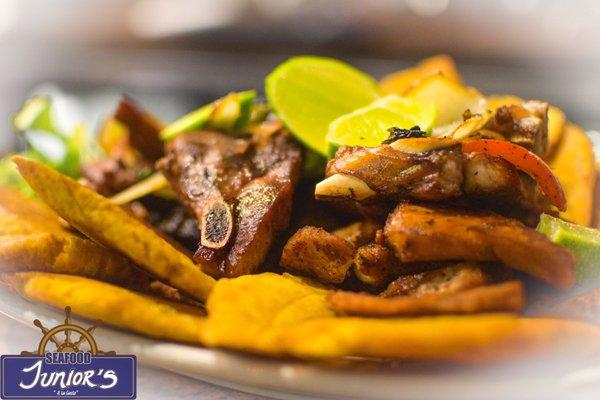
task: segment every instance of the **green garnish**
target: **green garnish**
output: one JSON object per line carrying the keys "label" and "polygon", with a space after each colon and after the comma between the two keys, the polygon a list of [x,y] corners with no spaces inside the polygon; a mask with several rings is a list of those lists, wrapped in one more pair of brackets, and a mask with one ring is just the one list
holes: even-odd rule
{"label": "green garnish", "polygon": [[256,92],[252,90],[242,92],[231,93],[224,97],[209,104],[203,106],[178,119],[164,128],[160,134],[163,141],[171,140],[180,134],[204,128],[226,131],[237,130],[235,131],[243,130],[246,126],[249,120],[252,110],[252,105],[256,97]]}
{"label": "green garnish", "polygon": [[542,214],[537,230],[545,234],[554,242],[571,250],[575,255],[577,259],[576,270],[576,280],[578,284],[583,285],[600,280],[600,230],[589,228],[567,222],[549,215]]}
{"label": "green garnish", "polygon": [[[71,132],[67,133],[62,131],[54,122],[52,100],[45,96],[35,96],[25,102],[20,110],[12,116],[12,126],[22,135],[27,144],[27,149],[20,154],[37,161],[73,178],[79,178],[82,164],[95,158],[101,152],[96,141],[92,137],[83,124],[76,125]],[[11,186],[25,192],[32,193],[30,188],[22,178],[10,160],[11,154],[0,160],[0,185]]]}

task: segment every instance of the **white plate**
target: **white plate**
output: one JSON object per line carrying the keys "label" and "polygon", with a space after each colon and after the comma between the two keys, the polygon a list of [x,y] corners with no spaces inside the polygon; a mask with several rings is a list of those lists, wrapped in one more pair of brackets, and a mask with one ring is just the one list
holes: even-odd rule
{"label": "white plate", "polygon": [[[354,360],[343,365],[327,365],[288,360],[262,358],[219,349],[208,349],[153,340],[104,326],[94,333],[101,349],[114,350],[119,354],[135,354],[142,364],[171,371],[196,379],[245,392],[283,399],[328,399],[337,398],[371,400],[388,399],[467,400],[496,399],[500,400],[533,399],[600,399],[600,363],[589,365],[574,365],[558,359],[550,362],[488,367],[454,367],[429,364],[403,363],[382,363],[366,360]],[[59,325],[64,319],[63,313],[39,304],[30,303],[13,293],[0,290],[1,313],[30,327],[34,319],[39,319],[47,326]],[[600,157],[600,133],[590,130],[589,135],[594,140],[597,157]]]}
{"label": "white plate", "polygon": [[[94,334],[101,350],[115,350],[119,354],[135,354],[142,364],[171,371],[204,381],[250,393],[285,399],[330,398],[366,399],[427,399],[432,400],[467,399],[535,399],[600,398],[600,365],[586,367],[569,365],[559,362],[543,365],[535,364],[488,367],[456,367],[410,363],[382,363],[371,360],[355,360],[328,365],[290,360],[270,359],[217,349],[208,349],[147,339],[137,335],[102,326]],[[32,320],[38,318],[47,326],[55,326],[64,320],[64,313],[45,306],[28,302],[12,292],[0,290],[1,312],[11,318],[33,328]]]}

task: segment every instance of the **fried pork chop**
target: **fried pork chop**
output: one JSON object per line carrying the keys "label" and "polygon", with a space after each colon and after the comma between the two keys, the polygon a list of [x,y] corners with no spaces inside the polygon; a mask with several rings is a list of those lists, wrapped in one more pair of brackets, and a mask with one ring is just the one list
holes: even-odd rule
{"label": "fried pork chop", "polygon": [[419,153],[415,153],[398,150],[392,145],[382,145],[378,147],[341,147],[334,158],[327,165],[326,176],[330,177],[336,174],[348,175],[360,179],[373,191],[377,198],[384,199],[393,199],[408,198],[418,200],[437,201],[459,197],[463,194],[461,188],[463,180],[462,168],[463,158],[460,143],[452,146]]}
{"label": "fried pork chop", "polygon": [[199,247],[194,258],[206,271],[216,277],[232,277],[255,272],[264,260],[275,237],[287,227],[291,211],[293,192],[298,179],[302,162],[302,151],[283,129],[270,131],[266,134],[238,137],[229,134],[206,131],[181,134],[169,144],[166,155],[157,164],[181,200],[200,223],[201,236]]}
{"label": "fried pork chop", "polygon": [[[358,147],[342,147],[328,165],[326,172],[327,179],[317,186],[316,194],[317,198],[342,203],[346,209],[353,209],[347,205],[352,201],[359,204],[362,215],[377,217],[392,209],[380,210],[380,208],[400,200],[412,200],[434,202],[453,202],[459,204],[470,203],[509,216],[517,218],[531,225],[535,225],[541,212],[549,210],[549,204],[538,192],[536,182],[503,159],[479,153],[463,154],[459,144],[436,148],[418,153],[409,152],[402,150],[401,142],[412,139],[400,139],[390,145],[382,145],[374,148]],[[434,145],[444,139],[426,138],[421,140],[428,141]],[[341,189],[336,190],[335,185],[350,187],[345,191]]]}
{"label": "fried pork chop", "polygon": [[411,275],[402,276],[391,283],[388,287],[381,295],[384,297],[407,296],[419,296],[437,293],[454,293],[483,285],[489,283],[492,279],[490,275],[481,267],[474,263],[452,263],[442,268]]}
{"label": "fried pork chop", "polygon": [[343,282],[346,278],[353,261],[356,247],[341,237],[316,227],[307,226],[296,232],[285,245],[281,259],[281,266],[287,270],[317,278],[321,282],[338,284]]}
{"label": "fried pork chop", "polygon": [[384,231],[386,241],[402,262],[455,260],[482,261],[499,261],[513,269],[525,272],[536,278],[565,290],[572,288],[574,284],[574,275],[575,257],[570,251],[551,242],[547,237],[515,220],[488,213],[471,213],[456,209],[408,204],[401,204],[389,215]]}

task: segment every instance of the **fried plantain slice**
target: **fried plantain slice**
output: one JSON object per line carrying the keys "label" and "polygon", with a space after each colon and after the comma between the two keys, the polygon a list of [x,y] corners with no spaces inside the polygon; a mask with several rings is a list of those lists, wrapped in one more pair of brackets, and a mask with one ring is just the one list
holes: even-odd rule
{"label": "fried plantain slice", "polygon": [[60,234],[51,232],[21,235],[0,236],[0,272],[35,271],[48,272],[83,276],[142,290],[149,289],[150,280],[148,276],[135,268],[127,258],[92,241],[69,234]]}
{"label": "fried plantain slice", "polygon": [[484,271],[478,264],[465,262],[463,263],[452,263],[442,268],[411,275],[402,276],[390,283],[386,290],[380,295],[384,297],[407,296],[419,296],[432,294],[451,293],[456,293],[460,291],[484,285],[491,281],[491,276]]}
{"label": "fried plantain slice", "polygon": [[36,162],[23,157],[14,157],[13,159],[23,177],[45,202],[74,227],[92,239],[124,254],[150,274],[187,294],[197,300],[205,300],[215,282],[213,278],[207,275],[185,255],[177,250],[150,228],[104,197],[81,185],[75,181],[55,171]]}
{"label": "fried plantain slice", "polygon": [[593,357],[600,354],[600,328],[587,324],[566,320],[522,318],[506,314],[435,316],[415,318],[374,318],[336,317],[326,302],[326,290],[302,278],[268,273],[219,280],[213,289],[207,302],[208,317],[201,318],[201,309],[157,299],[108,284],[79,277],[38,273],[3,274],[3,280],[28,299],[61,308],[69,304],[77,314],[90,319],[100,319],[109,324],[155,338],[197,343],[212,347],[219,347],[272,356],[291,356],[306,359],[328,359],[353,356],[418,360],[439,360],[471,363],[494,362],[541,356]]}
{"label": "fried plantain slice", "polygon": [[600,329],[590,325],[564,320],[520,318],[506,314],[435,316],[415,318],[377,318],[335,317],[326,300],[326,290],[294,277],[265,273],[260,275],[244,276],[234,279],[222,279],[216,285],[207,303],[208,320],[201,334],[203,343],[208,346],[216,346],[274,356],[291,356],[313,359],[328,359],[349,356],[357,356],[422,360],[444,360],[464,362],[490,362],[535,356],[552,356],[562,354],[577,357],[586,357],[600,354]]}
{"label": "fried plantain slice", "polygon": [[385,298],[361,293],[339,291],[329,293],[328,298],[329,303],[336,313],[366,316],[411,316],[452,313],[457,314],[465,314],[485,312],[518,312],[523,309],[524,301],[524,290],[521,281],[511,281],[495,285],[478,287],[456,292],[448,292],[425,294],[418,296],[401,296]]}
{"label": "fried plantain slice", "polygon": [[100,320],[105,323],[156,338],[185,342],[198,343],[199,334],[204,322],[202,309],[171,302],[135,292],[114,285],[76,276],[31,272],[25,273],[2,274],[0,279],[12,289],[31,301],[40,302],[61,309],[69,305],[75,314],[93,320]]}
{"label": "fried plantain slice", "polygon": [[384,76],[380,82],[380,88],[384,94],[396,94],[403,95],[409,89],[420,81],[430,76],[440,73],[452,81],[461,84],[462,80],[453,59],[449,55],[441,54],[420,61],[417,65],[411,68],[404,69],[394,73]]}
{"label": "fried plantain slice", "polygon": [[590,226],[592,220],[594,200],[594,188],[596,176],[595,159],[592,142],[583,130],[578,126],[568,123],[564,131],[563,137],[550,163],[554,173],[562,185],[567,201],[567,211],[560,214],[562,218],[581,225]]}
{"label": "fried plantain slice", "polygon": [[[30,197],[12,188],[8,187],[0,186],[0,234],[35,232],[41,229],[45,231],[64,231],[64,228],[60,221],[60,217],[50,208],[47,205],[35,198]],[[20,220],[24,220],[24,223],[13,223]]]}

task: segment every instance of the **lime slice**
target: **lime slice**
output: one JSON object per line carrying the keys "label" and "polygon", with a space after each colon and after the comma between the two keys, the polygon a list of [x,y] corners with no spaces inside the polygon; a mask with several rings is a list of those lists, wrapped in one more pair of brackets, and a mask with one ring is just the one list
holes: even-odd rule
{"label": "lime slice", "polygon": [[325,138],[330,123],[337,118],[369,104],[380,96],[377,83],[373,78],[345,63],[334,59],[309,56],[293,57],[283,63],[267,76],[265,86],[266,96],[272,109],[297,139],[313,150],[327,157],[329,147]]}
{"label": "lime slice", "polygon": [[577,256],[576,273],[576,279],[577,283],[582,285],[600,280],[600,230],[589,228],[573,224],[551,216],[544,214],[541,217],[537,230],[545,234],[554,242],[571,250]]}
{"label": "lime slice", "polygon": [[379,146],[389,135],[388,128],[397,127],[407,129],[418,125],[423,131],[430,131],[435,123],[437,112],[436,107],[432,103],[424,102],[403,98],[396,95],[391,95],[380,99],[365,107],[338,118],[330,124],[328,133],[326,138],[328,142],[334,148],[342,145],[374,147]]}

